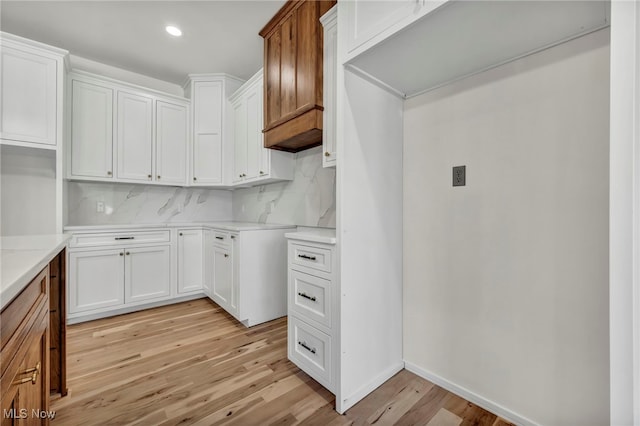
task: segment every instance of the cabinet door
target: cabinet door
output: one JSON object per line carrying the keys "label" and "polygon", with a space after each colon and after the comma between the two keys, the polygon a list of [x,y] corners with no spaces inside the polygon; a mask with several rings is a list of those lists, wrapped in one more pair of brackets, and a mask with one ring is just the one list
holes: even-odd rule
{"label": "cabinet door", "polygon": [[[324,104],[323,119],[323,167],[330,167],[336,165],[336,133],[337,85],[336,81],[338,68],[337,61],[337,34],[336,9],[322,16],[325,23],[324,30],[323,73],[323,100]],[[327,22],[323,18],[327,16]]]}
{"label": "cabinet door", "polygon": [[150,247],[126,249],[125,254],[125,303],[137,302],[156,298],[167,297],[171,295],[170,280],[171,269],[170,264],[170,246],[159,246],[157,247]]}
{"label": "cabinet door", "polygon": [[106,178],[112,178],[113,133],[113,91],[109,88],[90,83],[73,80],[72,85],[71,150],[71,176],[78,176]]}
{"label": "cabinet door", "polygon": [[155,180],[160,183],[184,185],[186,180],[186,160],[187,136],[188,132],[187,127],[187,106],[158,101],[156,104],[156,172]]}
{"label": "cabinet door", "polygon": [[203,280],[203,292],[210,298],[212,298],[212,294],[214,275],[214,240],[215,242],[213,230],[205,230],[203,233],[204,243],[203,266],[204,275]]}
{"label": "cabinet door", "polygon": [[194,123],[193,170],[193,184],[219,184],[223,182],[222,141],[223,105],[223,82],[195,82],[193,103]]}
{"label": "cabinet door", "polygon": [[184,293],[203,290],[203,230],[179,230],[178,235],[178,293]]}
{"label": "cabinet door", "polygon": [[383,32],[399,21],[415,12],[420,8],[421,3],[414,0],[383,0],[379,1],[361,0],[345,2],[346,18],[348,23],[346,36],[348,53],[352,52],[362,45]]}
{"label": "cabinet door", "polygon": [[232,288],[229,312],[239,320],[244,320],[240,316],[240,289],[239,284],[240,274],[239,267],[240,258],[239,254],[240,250],[240,234],[232,234],[230,237],[231,246],[230,253],[230,263],[231,279],[230,279]]}
{"label": "cabinet door", "polygon": [[0,63],[1,67],[1,111],[0,130],[2,139],[50,145],[56,145],[57,95],[57,60],[12,48],[8,46],[2,46]]}
{"label": "cabinet door", "polygon": [[80,252],[72,252],[69,256],[69,313],[74,313],[109,307],[115,307],[124,303],[124,249],[104,250]]}
{"label": "cabinet door", "polygon": [[229,247],[224,247],[215,246],[213,251],[214,257],[213,259],[214,263],[213,300],[223,308],[229,312],[232,308],[232,265]]}
{"label": "cabinet door", "polygon": [[143,96],[120,91],[118,95],[117,144],[117,175],[118,179],[149,182],[152,178],[151,170],[152,164],[153,124],[153,99]]}
{"label": "cabinet door", "polygon": [[247,170],[247,125],[246,121],[247,111],[247,106],[244,98],[240,98],[233,106],[234,126],[234,172],[232,178],[232,183],[241,182],[245,177]]}
{"label": "cabinet door", "polygon": [[255,89],[248,93],[245,100],[246,106],[246,137],[247,141],[246,146],[246,179],[254,179],[263,175],[267,172],[263,166],[263,151],[266,151],[263,141],[262,124],[262,85],[258,85]]}

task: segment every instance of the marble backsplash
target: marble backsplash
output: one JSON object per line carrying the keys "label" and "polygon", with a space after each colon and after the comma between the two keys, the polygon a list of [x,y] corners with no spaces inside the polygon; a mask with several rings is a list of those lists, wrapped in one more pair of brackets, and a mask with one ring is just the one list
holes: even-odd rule
{"label": "marble backsplash", "polygon": [[[77,182],[67,182],[67,225],[96,225],[206,221],[221,221],[232,220],[232,191],[170,187],[145,185]],[[97,212],[98,202],[104,203],[104,212]]]}
{"label": "marble backsplash", "polygon": [[322,146],[296,153],[295,175],[293,181],[277,183],[236,190],[233,195],[233,220],[265,223],[295,224],[299,226],[322,227],[334,228],[336,224],[336,168],[322,168]]}
{"label": "marble backsplash", "polygon": [[[240,189],[234,191],[154,186],[148,185],[82,182],[66,182],[66,225],[99,225],[149,223],[222,221],[230,220],[265,223],[289,224],[301,226],[334,228],[336,221],[336,168],[322,168],[322,147],[318,147],[296,154],[294,180],[290,181]],[[98,203],[104,203],[104,212],[97,212]]]}

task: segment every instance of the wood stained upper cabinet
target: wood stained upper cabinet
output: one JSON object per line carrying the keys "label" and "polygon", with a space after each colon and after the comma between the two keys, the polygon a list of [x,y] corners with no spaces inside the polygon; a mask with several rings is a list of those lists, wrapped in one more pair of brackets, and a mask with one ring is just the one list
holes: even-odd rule
{"label": "wood stained upper cabinet", "polygon": [[322,122],[323,100],[322,92],[323,54],[323,34],[319,18],[337,2],[330,1],[289,0],[262,30],[260,34],[265,40],[264,50],[265,74],[264,119],[265,147],[294,152],[320,145],[322,141]]}

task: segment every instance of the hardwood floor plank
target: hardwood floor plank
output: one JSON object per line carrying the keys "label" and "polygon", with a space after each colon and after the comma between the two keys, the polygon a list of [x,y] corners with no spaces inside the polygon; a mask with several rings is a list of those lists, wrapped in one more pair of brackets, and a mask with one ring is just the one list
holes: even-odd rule
{"label": "hardwood floor plank", "polygon": [[407,371],[400,372],[341,416],[334,409],[335,397],[287,359],[287,318],[282,318],[247,329],[219,307],[206,298],[69,326],[67,334],[68,396],[51,400],[51,407],[57,413],[52,426],[83,425],[242,425],[291,425],[298,424],[315,426],[426,425],[442,408],[451,411],[451,416],[445,413],[439,418],[451,420],[454,414],[464,419],[463,425],[509,426],[507,422]]}

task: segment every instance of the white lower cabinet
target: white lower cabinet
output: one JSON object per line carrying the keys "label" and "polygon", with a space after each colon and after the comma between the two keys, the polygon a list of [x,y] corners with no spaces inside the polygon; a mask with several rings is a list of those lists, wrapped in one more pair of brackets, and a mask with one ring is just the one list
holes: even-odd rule
{"label": "white lower cabinet", "polygon": [[286,265],[287,249],[284,234],[292,229],[282,228],[231,232],[222,230],[204,231],[211,232],[212,237],[206,239],[205,256],[205,282],[211,283],[210,298],[238,320],[248,327],[285,316],[287,312],[286,279]]}
{"label": "white lower cabinet", "polygon": [[125,303],[143,301],[158,298],[171,296],[170,261],[170,246],[159,246],[157,247],[143,247],[126,249],[125,254]]}
{"label": "white lower cabinet", "polygon": [[171,276],[170,245],[145,247],[119,247],[107,249],[69,251],[69,314],[123,307],[128,304],[153,300],[171,296],[170,278]]}
{"label": "white lower cabinet", "polygon": [[213,288],[211,298],[223,308],[233,315],[237,315],[233,301],[233,260],[231,256],[231,251],[229,247],[213,246]]}
{"label": "white lower cabinet", "polygon": [[337,273],[335,250],[335,237],[327,238],[325,242],[318,242],[319,238],[308,239],[309,233],[288,233],[288,313],[289,317],[288,342],[288,358],[301,369],[329,390],[335,393],[337,385],[336,375],[338,330],[337,318],[333,313],[338,307]]}
{"label": "white lower cabinet", "polygon": [[[76,322],[113,315],[148,307],[207,296],[243,324],[248,327],[285,316],[287,312],[287,244],[284,234],[296,227],[271,229],[267,227],[241,225],[237,230],[221,229],[206,225],[176,228],[110,228],[101,232],[90,230],[74,232],[69,245],[69,321]],[[312,289],[303,288],[311,294]]]}
{"label": "white lower cabinet", "polygon": [[182,229],[178,231],[178,241],[177,245],[178,251],[178,293],[186,293],[203,290],[203,229]]}
{"label": "white lower cabinet", "polygon": [[115,249],[90,251],[70,252],[69,257],[69,313],[74,313],[118,306],[124,304],[124,257],[123,248]]}

